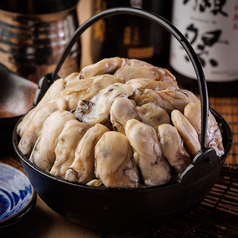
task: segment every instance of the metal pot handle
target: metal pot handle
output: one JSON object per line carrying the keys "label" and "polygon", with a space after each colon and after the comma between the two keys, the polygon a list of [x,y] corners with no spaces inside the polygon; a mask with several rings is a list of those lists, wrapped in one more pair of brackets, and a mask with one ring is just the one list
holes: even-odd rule
{"label": "metal pot handle", "polygon": [[129,14],[143,17],[153,21],[163,27],[171,33],[179,42],[182,46],[186,52],[191,61],[195,71],[198,81],[199,93],[200,91],[201,107],[201,150],[204,151],[206,142],[207,120],[209,107],[208,104],[208,97],[206,81],[204,73],[202,67],[198,58],[195,52],[190,44],[184,35],[173,25],[168,21],[160,16],[150,12],[143,10],[134,8],[126,7],[121,7],[119,8],[112,8],[101,12],[95,15],[83,23],[75,32],[71,37],[66,46],[60,58],[53,74],[47,75],[48,79],[47,80],[50,84],[54,82],[61,67],[70,51],[72,47],[79,38],[83,32],[96,22],[104,18],[115,15],[125,14]]}

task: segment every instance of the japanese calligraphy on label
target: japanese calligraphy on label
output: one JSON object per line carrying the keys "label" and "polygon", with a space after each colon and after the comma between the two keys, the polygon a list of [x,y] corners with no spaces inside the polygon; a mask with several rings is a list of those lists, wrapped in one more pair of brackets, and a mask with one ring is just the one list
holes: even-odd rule
{"label": "japanese calligraphy on label", "polygon": [[[238,0],[174,0],[174,6],[172,22],[186,37],[195,51],[203,67],[207,81],[215,81],[217,82],[238,80]],[[196,79],[195,73],[191,63],[188,58],[185,51],[179,43],[173,37],[171,44],[170,65],[179,73],[187,77]]]}

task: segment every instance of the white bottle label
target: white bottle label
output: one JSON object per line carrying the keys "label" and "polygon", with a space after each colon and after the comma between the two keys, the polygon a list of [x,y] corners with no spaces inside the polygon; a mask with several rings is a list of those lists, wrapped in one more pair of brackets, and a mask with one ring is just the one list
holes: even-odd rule
{"label": "white bottle label", "polygon": [[[207,81],[221,82],[237,80],[238,78],[238,0],[174,0],[172,23],[185,35],[197,54],[203,67]],[[170,65],[179,73],[185,76],[196,79],[196,76],[192,65],[185,51],[173,36],[171,43]]]}

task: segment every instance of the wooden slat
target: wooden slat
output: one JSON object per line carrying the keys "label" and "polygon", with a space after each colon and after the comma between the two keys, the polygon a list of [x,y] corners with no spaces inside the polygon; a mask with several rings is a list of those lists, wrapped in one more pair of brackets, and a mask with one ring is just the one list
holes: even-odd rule
{"label": "wooden slat", "polygon": [[229,124],[233,134],[233,144],[232,149],[229,156],[228,157],[225,162],[225,166],[227,166],[237,168],[238,166],[238,98],[236,97],[227,97],[221,98],[213,97],[209,97],[209,103],[210,107],[214,109],[220,114],[221,114],[228,123]]}

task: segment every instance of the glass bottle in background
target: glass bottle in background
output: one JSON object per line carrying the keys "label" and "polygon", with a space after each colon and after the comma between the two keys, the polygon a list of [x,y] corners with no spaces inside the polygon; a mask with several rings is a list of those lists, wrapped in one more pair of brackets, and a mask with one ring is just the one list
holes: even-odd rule
{"label": "glass bottle in background", "polygon": [[[237,45],[238,39],[238,1],[236,0],[179,0],[174,0],[173,4],[172,23],[185,35],[197,54],[203,67],[207,83],[209,96],[238,96],[238,49]],[[175,75],[180,86],[184,87],[198,93],[198,86],[195,73],[189,60],[186,53],[176,40],[172,38],[171,42],[170,61],[170,66],[174,75]]]}
{"label": "glass bottle in background", "polygon": [[[92,60],[95,62],[104,58],[117,56],[119,57],[140,59],[161,67],[167,67],[169,58],[170,34],[164,29],[155,23],[142,17],[126,14],[108,17],[95,23],[92,28],[91,43]],[[171,0],[168,1],[160,0],[93,0],[92,5],[92,13],[93,15],[109,8],[127,6],[147,10],[155,13],[169,20],[171,16]]]}

